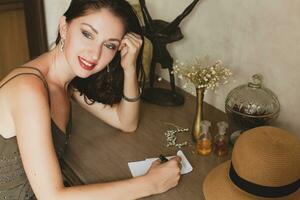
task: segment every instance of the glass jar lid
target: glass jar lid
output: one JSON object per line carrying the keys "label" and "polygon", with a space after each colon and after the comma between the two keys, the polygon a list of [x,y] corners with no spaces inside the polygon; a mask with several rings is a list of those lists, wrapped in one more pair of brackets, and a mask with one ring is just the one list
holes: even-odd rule
{"label": "glass jar lid", "polygon": [[231,112],[239,113],[244,115],[256,117],[263,117],[275,115],[278,115],[280,109],[280,105],[278,100],[276,96],[272,91],[267,88],[263,87],[262,82],[263,78],[261,74],[256,74],[252,76],[252,81],[247,84],[241,85],[233,89],[228,95],[225,102],[225,109]]}

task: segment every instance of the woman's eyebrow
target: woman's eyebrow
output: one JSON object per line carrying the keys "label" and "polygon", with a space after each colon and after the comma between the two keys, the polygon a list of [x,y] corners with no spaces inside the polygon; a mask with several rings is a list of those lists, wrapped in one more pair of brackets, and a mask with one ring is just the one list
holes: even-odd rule
{"label": "woman's eyebrow", "polygon": [[121,43],[119,39],[113,38],[111,38],[106,41],[108,41]]}
{"label": "woman's eyebrow", "polygon": [[82,25],[85,25],[89,27],[97,34],[98,34],[98,31],[91,25],[86,23],[82,23]]}
{"label": "woman's eyebrow", "polygon": [[[97,34],[98,34],[98,31],[91,25],[87,23],[82,23],[82,25],[86,25],[86,26],[90,27],[91,30]],[[116,38],[111,38],[106,41],[110,41],[115,42],[113,41],[120,43],[122,42],[118,39]]]}

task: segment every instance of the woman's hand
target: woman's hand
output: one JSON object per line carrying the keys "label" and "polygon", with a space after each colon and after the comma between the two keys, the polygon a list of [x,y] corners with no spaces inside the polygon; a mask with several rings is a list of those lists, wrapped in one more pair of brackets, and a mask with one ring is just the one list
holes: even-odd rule
{"label": "woman's hand", "polygon": [[122,40],[119,48],[121,56],[121,66],[123,67],[124,71],[128,71],[135,70],[136,64],[136,60],[143,42],[141,36],[132,32],[130,32],[125,35]]}
{"label": "woman's hand", "polygon": [[181,159],[179,156],[177,156],[164,163],[160,163],[160,161],[158,160],[154,162],[145,176],[146,176],[153,187],[153,194],[156,194],[164,192],[174,187],[178,184],[181,174],[180,175],[181,165],[180,163]]}

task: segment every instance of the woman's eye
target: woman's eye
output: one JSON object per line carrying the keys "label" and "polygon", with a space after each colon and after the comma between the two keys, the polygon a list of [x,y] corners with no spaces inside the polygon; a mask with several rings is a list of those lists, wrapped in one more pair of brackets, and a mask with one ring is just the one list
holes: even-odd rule
{"label": "woman's eye", "polygon": [[82,31],[82,33],[84,36],[85,37],[89,39],[93,39],[92,35],[88,32],[86,31]]}
{"label": "woman's eye", "polygon": [[111,43],[105,43],[104,46],[109,49],[114,50],[116,49],[116,45]]}

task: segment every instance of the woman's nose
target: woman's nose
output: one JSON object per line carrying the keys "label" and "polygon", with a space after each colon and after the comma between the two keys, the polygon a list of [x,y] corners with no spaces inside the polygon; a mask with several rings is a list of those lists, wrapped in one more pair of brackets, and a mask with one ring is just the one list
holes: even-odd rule
{"label": "woman's nose", "polygon": [[91,57],[93,61],[98,61],[100,59],[101,55],[102,49],[101,45],[96,45],[90,50],[91,52]]}

